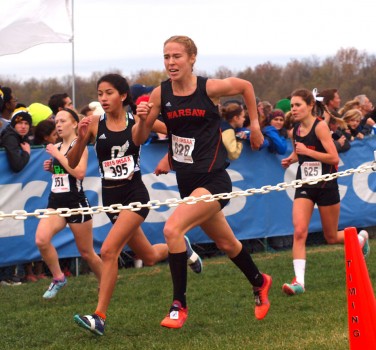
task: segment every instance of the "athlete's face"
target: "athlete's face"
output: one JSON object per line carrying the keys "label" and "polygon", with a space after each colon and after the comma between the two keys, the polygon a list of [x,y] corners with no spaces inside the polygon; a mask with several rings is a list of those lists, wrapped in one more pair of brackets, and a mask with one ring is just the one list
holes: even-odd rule
{"label": "athlete's face", "polygon": [[59,137],[63,139],[70,137],[73,133],[75,136],[78,123],[77,122],[71,115],[69,112],[62,110],[57,113],[55,117],[56,131]]}
{"label": "athlete's face", "polygon": [[168,42],[164,47],[164,62],[165,68],[172,81],[173,80],[178,80],[186,75],[190,75],[192,71],[195,60],[195,55],[189,56],[184,45],[174,42]]}
{"label": "athlete's face", "polygon": [[293,96],[291,99],[291,110],[294,120],[294,121],[299,122],[306,118],[310,116],[312,111],[313,106],[309,105],[304,101],[302,97],[298,96]]}
{"label": "athlete's face", "polygon": [[100,102],[103,109],[106,113],[113,113],[123,108],[123,102],[127,95],[125,94],[120,94],[118,90],[114,86],[108,82],[101,82],[98,87],[98,101]]}

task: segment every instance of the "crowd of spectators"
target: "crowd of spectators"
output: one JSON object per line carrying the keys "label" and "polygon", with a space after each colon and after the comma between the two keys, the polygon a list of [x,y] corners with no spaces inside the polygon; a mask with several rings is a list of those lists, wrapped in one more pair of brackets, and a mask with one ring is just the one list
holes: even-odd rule
{"label": "crowd of spectators", "polygon": [[[31,104],[27,106],[19,102],[14,92],[10,87],[0,87],[0,147],[5,150],[10,168],[14,173],[21,172],[27,165],[30,159],[30,152],[33,147],[44,147],[50,143],[54,144],[59,140],[55,128],[54,117],[59,110],[66,108],[75,109],[68,93],[58,93],[51,96],[47,105],[37,102]],[[325,120],[329,126],[338,152],[346,152],[351,148],[351,144],[355,139],[364,140],[366,136],[375,133],[376,125],[376,111],[368,97],[361,93],[343,104],[338,89],[330,88],[317,93],[317,98],[323,98],[324,110],[318,112],[317,116]],[[274,103],[258,98],[256,99],[260,125],[264,138],[264,143],[261,148],[265,148],[272,153],[282,155],[287,152],[287,145],[291,140],[291,135],[294,124],[294,118],[290,110],[290,98],[286,97]],[[250,146],[249,116],[243,101],[234,99],[223,102],[220,106],[220,110],[223,120],[221,125],[224,144],[228,152],[229,161],[235,161],[239,158],[243,148]],[[4,285],[18,285],[24,282],[35,282],[46,277],[49,272],[44,263],[40,261],[16,266],[0,267],[0,283]],[[137,104],[148,99],[153,87],[139,84],[135,84],[130,87],[133,99]],[[79,116],[84,117],[93,114],[100,115],[104,112],[99,102],[93,101],[79,109]],[[61,262],[65,274],[70,276],[72,263],[70,259]],[[165,135],[151,134],[147,143],[167,140]],[[276,248],[286,247],[281,238],[274,238],[274,244]]]}

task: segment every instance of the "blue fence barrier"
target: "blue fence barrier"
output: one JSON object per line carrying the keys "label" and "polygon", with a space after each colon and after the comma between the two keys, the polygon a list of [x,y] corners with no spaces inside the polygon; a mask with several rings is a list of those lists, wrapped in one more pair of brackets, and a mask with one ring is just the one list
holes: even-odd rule
{"label": "blue fence barrier", "polygon": [[[267,194],[256,194],[251,196],[234,198],[224,210],[228,220],[236,235],[240,240],[286,235],[290,235],[293,231],[291,213],[294,188],[283,191],[273,191]],[[5,152],[0,150],[1,175],[0,180],[0,212],[9,213],[15,210],[25,210],[29,212],[45,208],[51,184],[51,175],[43,170],[43,161],[50,156],[42,149],[32,149],[30,162],[21,173],[14,173],[9,170]],[[282,182],[290,182],[295,179],[296,164],[285,171],[279,163],[284,156],[271,155],[267,150],[253,152],[246,146],[238,160],[232,162],[228,169],[233,183],[233,191],[272,185]],[[341,201],[340,227],[356,226],[367,227],[376,225],[376,175],[372,171],[339,178]],[[39,219],[32,217],[25,220],[5,219],[0,222],[0,267],[17,263],[39,260],[40,254],[34,243],[36,229]],[[167,143],[153,143],[142,148],[141,158],[143,179],[149,191],[151,199],[165,200],[169,198],[179,198],[174,172],[157,177],[153,173],[155,167],[167,150]],[[340,155],[339,171],[364,165],[370,165],[374,160],[373,152],[376,148],[376,137],[372,136],[362,141],[355,141],[349,151]],[[156,210],[151,210],[142,228],[152,243],[163,242],[163,224],[175,208],[163,206]],[[93,148],[89,146],[89,160],[87,176],[83,182],[91,206],[102,205],[100,181],[98,174],[97,161]],[[67,228],[54,237],[53,241],[58,250],[60,257],[74,257],[79,256],[71,231]],[[95,251],[99,252],[102,243],[111,225],[105,213],[93,215]],[[187,234],[193,243],[203,243],[212,241],[197,227]],[[310,232],[322,231],[317,208],[310,225]],[[290,146],[285,156],[292,151]]]}

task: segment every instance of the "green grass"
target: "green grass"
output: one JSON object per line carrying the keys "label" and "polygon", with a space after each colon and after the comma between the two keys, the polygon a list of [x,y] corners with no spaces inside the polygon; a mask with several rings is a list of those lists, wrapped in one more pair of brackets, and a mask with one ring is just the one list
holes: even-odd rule
{"label": "green grass", "polygon": [[[116,289],[107,315],[106,334],[102,337],[95,336],[79,327],[73,322],[73,314],[78,313],[87,314],[95,310],[97,286],[95,278],[90,275],[69,278],[68,286],[60,292],[55,300],[45,301],[41,297],[49,282],[41,281],[14,287],[0,287],[0,349],[199,349],[251,349],[255,350],[278,349],[328,349],[339,350],[348,348],[346,279],[343,246],[321,246],[308,248],[308,257],[306,279],[306,294],[290,298],[282,294],[281,285],[293,277],[291,252],[259,253],[253,256],[260,269],[274,276],[270,297],[272,305],[268,317],[258,322],[254,317],[253,301],[249,285],[243,276],[228,259],[221,257],[204,260],[205,267],[203,275],[196,275],[189,271],[188,289],[189,317],[184,327],[179,330],[164,329],[158,324],[167,313],[171,299],[171,284],[168,265],[164,264],[140,269],[121,269]],[[376,275],[376,239],[370,242],[373,250],[367,262],[370,277],[375,289]]]}

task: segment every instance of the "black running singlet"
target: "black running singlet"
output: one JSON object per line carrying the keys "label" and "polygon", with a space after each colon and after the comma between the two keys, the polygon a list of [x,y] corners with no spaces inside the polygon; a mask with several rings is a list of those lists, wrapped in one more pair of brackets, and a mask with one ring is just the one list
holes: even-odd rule
{"label": "black running singlet", "polygon": [[[51,196],[54,198],[68,198],[73,195],[77,198],[83,198],[84,196],[83,186],[82,185],[83,181],[76,178],[67,172],[67,171],[55,157],[52,164],[52,174]],[[69,147],[67,151],[64,155],[65,157],[76,141],[76,138]],[[60,151],[62,143],[60,143],[57,148]]]}
{"label": "black running singlet", "polygon": [[[332,165],[321,162],[313,158],[309,157],[305,155],[298,155],[299,166],[297,173],[297,179],[305,179],[311,177],[320,176],[326,174],[331,174],[337,172],[337,166]],[[293,138],[295,142],[301,142],[307,147],[314,150],[319,152],[326,153],[326,152],[322,144],[316,135],[315,131],[317,124],[322,120],[317,118],[313,124],[311,129],[306,136],[300,136],[299,133],[300,123],[294,126],[293,133]],[[303,185],[303,187],[318,188],[338,188],[337,179],[334,179],[329,181],[321,181],[316,184],[312,185]]]}
{"label": "black running singlet", "polygon": [[222,137],[220,127],[221,120],[218,108],[207,95],[206,88],[207,78],[197,76],[197,87],[194,93],[188,96],[174,96],[170,79],[161,83],[161,113],[168,130],[169,142],[169,160],[173,170],[183,173],[205,173],[214,171],[220,169],[224,169],[228,166],[226,150],[222,142]]}
{"label": "black running singlet", "polygon": [[100,117],[98,127],[98,133],[96,137],[95,148],[99,164],[99,170],[102,181],[102,185],[106,186],[110,186],[126,184],[132,179],[141,177],[139,162],[140,154],[140,147],[135,145],[132,140],[132,128],[135,123],[133,115],[129,111],[126,115],[127,121],[127,126],[124,130],[117,132],[109,130],[106,124],[106,114],[104,114]]}

